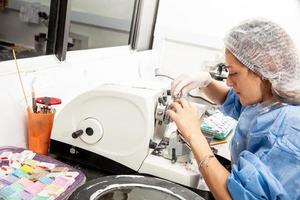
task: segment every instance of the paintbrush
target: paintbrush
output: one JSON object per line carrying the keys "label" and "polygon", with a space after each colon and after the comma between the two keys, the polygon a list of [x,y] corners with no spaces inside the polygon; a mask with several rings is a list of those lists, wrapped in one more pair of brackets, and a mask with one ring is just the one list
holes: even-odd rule
{"label": "paintbrush", "polygon": [[33,78],[31,85],[32,89],[32,93],[31,91],[32,97],[32,108],[34,113],[38,112],[37,111],[37,108],[35,96],[35,89],[34,88],[35,78]]}
{"label": "paintbrush", "polygon": [[29,108],[31,111],[31,107],[29,105],[27,100],[25,91],[22,79],[21,77],[19,68],[15,53],[14,49],[12,49],[13,55],[15,62],[15,63],[17,70],[19,79],[22,89],[22,90],[26,104],[28,110]]}

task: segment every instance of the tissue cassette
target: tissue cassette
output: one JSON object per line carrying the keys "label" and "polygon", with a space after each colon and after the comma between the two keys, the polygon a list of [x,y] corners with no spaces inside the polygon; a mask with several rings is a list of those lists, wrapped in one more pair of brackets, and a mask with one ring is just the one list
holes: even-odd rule
{"label": "tissue cassette", "polygon": [[212,135],[214,138],[219,139],[225,139],[231,132],[235,126],[237,122],[233,118],[224,115],[219,111],[205,118],[204,118],[201,124],[201,129],[203,132],[204,133]]}

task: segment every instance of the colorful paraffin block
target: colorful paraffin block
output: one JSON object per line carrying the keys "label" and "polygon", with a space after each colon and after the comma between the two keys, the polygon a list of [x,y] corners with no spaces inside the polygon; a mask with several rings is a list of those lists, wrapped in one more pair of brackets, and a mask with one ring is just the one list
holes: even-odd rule
{"label": "colorful paraffin block", "polygon": [[21,167],[22,165],[19,161],[11,160],[10,163],[10,167],[17,169]]}
{"label": "colorful paraffin block", "polygon": [[30,150],[25,150],[20,153],[23,157],[24,155],[24,160],[28,160],[33,159],[36,154],[37,153],[34,153]]}
{"label": "colorful paraffin block", "polygon": [[9,166],[1,166],[0,169],[0,174],[3,175],[8,175],[12,174],[15,169]]}
{"label": "colorful paraffin block", "polygon": [[47,175],[47,172],[46,174],[41,173],[39,174],[34,174],[30,175],[29,179],[32,181],[37,181],[41,178],[46,176],[44,175]]}
{"label": "colorful paraffin block", "polygon": [[37,169],[36,167],[30,176],[29,179],[33,181],[37,181],[38,180],[42,177],[45,177],[48,173],[49,175],[49,172],[39,167],[37,167]]}
{"label": "colorful paraffin block", "polygon": [[26,160],[23,164],[29,165],[30,166],[34,168],[38,166],[40,162],[35,160],[29,159],[31,160]]}
{"label": "colorful paraffin block", "polygon": [[13,154],[14,153],[10,152],[6,151],[8,152],[2,152],[0,155],[0,160],[10,160],[12,158]]}
{"label": "colorful paraffin block", "polygon": [[53,192],[46,190],[42,190],[38,195],[38,196],[47,197],[52,198],[50,199],[54,199],[58,196],[53,193]]}
{"label": "colorful paraffin block", "polygon": [[33,197],[33,195],[25,191],[23,191],[17,194],[17,196],[18,196],[23,200],[31,200]]}
{"label": "colorful paraffin block", "polygon": [[11,184],[19,180],[16,176],[11,175],[8,175],[1,177],[1,179],[6,181]]}
{"label": "colorful paraffin block", "polygon": [[20,179],[16,182],[24,186],[25,187],[29,186],[27,185],[32,185],[33,183],[33,182],[26,178],[22,178]]}
{"label": "colorful paraffin block", "polygon": [[51,163],[44,162],[40,162],[38,166],[42,168],[47,170],[51,170],[55,168],[57,166],[55,164]]}
{"label": "colorful paraffin block", "polygon": [[73,178],[75,178],[80,174],[77,172],[73,172],[67,171],[69,172],[52,172],[48,174],[47,173],[47,177],[49,177],[53,178],[61,176]]}
{"label": "colorful paraffin block", "polygon": [[1,166],[9,166],[10,164],[10,160],[6,159],[2,159],[1,161],[0,159],[1,163]]}
{"label": "colorful paraffin block", "polygon": [[23,155],[19,153],[14,153],[11,159],[12,161],[16,161],[20,163],[23,163],[25,158],[24,155]]}
{"label": "colorful paraffin block", "polygon": [[45,196],[37,196],[32,199],[33,200],[53,200],[53,198]]}
{"label": "colorful paraffin block", "polygon": [[1,189],[6,186],[7,186],[7,185],[0,182],[0,189]]}
{"label": "colorful paraffin block", "polygon": [[66,190],[63,189],[63,188],[56,185],[51,184],[49,185],[48,185],[43,189],[48,192],[49,196],[52,196],[57,197]]}
{"label": "colorful paraffin block", "polygon": [[22,200],[22,198],[14,195],[13,196],[9,196],[6,200]]}
{"label": "colorful paraffin block", "polygon": [[47,185],[51,184],[54,180],[54,179],[47,177],[41,177],[39,180],[40,182],[46,185]]}
{"label": "colorful paraffin block", "polygon": [[24,190],[34,195],[36,195],[41,191],[42,191],[45,186],[45,185],[37,181],[37,182],[32,183],[34,184],[28,185],[27,188],[26,186]]}
{"label": "colorful paraffin block", "polygon": [[69,172],[65,172],[64,175],[64,176],[74,178],[75,179],[79,174],[79,172],[71,171],[67,171]]}
{"label": "colorful paraffin block", "polygon": [[51,184],[56,185],[65,189],[66,189],[75,182],[75,179],[71,178],[64,177],[60,176],[61,177],[56,177],[53,183]]}
{"label": "colorful paraffin block", "polygon": [[21,184],[17,182],[14,183],[9,186],[15,190],[15,191],[20,192],[24,190],[24,186]]}
{"label": "colorful paraffin block", "polygon": [[30,176],[22,170],[20,169],[16,169],[13,173],[13,175],[19,178],[24,178],[22,177],[27,178]]}
{"label": "colorful paraffin block", "polygon": [[69,168],[65,167],[55,167],[55,168],[50,171],[53,172],[65,172],[69,171]]}
{"label": "colorful paraffin block", "polygon": [[9,186],[7,186],[3,188],[0,190],[0,197],[4,198],[5,199],[6,199],[10,196],[15,194],[16,193],[18,192]]}
{"label": "colorful paraffin block", "polygon": [[34,170],[34,168],[28,165],[23,165],[20,169],[26,173],[28,174],[33,172]]}
{"label": "colorful paraffin block", "polygon": [[7,179],[3,179],[2,175],[0,178],[0,184],[6,186],[11,184],[11,182],[6,180]]}

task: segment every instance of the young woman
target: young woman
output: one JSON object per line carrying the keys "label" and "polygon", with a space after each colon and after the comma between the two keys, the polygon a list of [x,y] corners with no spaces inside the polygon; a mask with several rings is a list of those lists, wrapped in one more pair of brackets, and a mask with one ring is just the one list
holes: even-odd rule
{"label": "young woman", "polygon": [[210,99],[221,105],[223,113],[239,120],[231,143],[232,171],[228,172],[218,161],[214,156],[207,142],[200,129],[200,116],[196,108],[184,99],[180,99],[172,105],[172,109],[168,113],[181,133],[190,144],[202,174],[215,198],[222,199],[300,199],[300,65],[299,54],[289,35],[278,25],[270,21],[262,19],[253,19],[244,22],[231,30],[225,38],[225,59],[229,74],[227,80],[227,85],[212,79],[208,72],[200,72],[190,76],[182,75],[173,81],[171,86],[173,94],[185,93],[195,88],[201,88]]}

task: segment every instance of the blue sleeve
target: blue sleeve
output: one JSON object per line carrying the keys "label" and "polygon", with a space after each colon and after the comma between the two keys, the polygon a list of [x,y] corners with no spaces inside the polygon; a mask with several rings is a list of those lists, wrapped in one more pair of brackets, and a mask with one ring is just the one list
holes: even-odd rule
{"label": "blue sleeve", "polygon": [[221,105],[219,109],[222,111],[224,115],[227,115],[237,120],[238,120],[239,117],[244,107],[241,105],[239,97],[236,94],[233,89],[234,88],[231,88],[228,93],[224,103]]}
{"label": "blue sleeve", "polygon": [[256,155],[248,151],[243,151],[240,156],[238,163],[233,166],[232,172],[228,179],[227,187],[233,199],[241,200],[240,199],[246,200],[263,199],[290,199],[286,191],[282,185],[272,173],[268,167],[263,163],[260,160]]}

